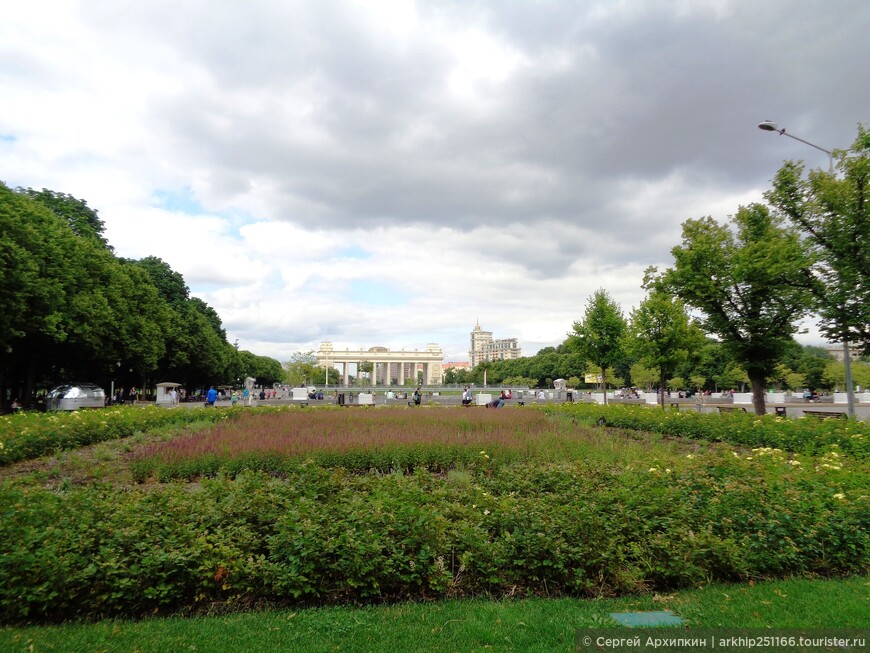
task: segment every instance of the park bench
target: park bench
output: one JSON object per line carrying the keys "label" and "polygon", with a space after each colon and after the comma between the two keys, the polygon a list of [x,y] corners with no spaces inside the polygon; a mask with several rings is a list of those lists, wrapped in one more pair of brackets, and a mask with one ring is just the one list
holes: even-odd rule
{"label": "park bench", "polygon": [[717,406],[719,413],[741,412],[746,413],[746,408],[742,406],[726,406],[721,405]]}
{"label": "park bench", "polygon": [[846,419],[847,415],[842,412],[826,411],[808,410],[804,410],[803,415],[807,417],[814,418],[819,420],[832,419]]}

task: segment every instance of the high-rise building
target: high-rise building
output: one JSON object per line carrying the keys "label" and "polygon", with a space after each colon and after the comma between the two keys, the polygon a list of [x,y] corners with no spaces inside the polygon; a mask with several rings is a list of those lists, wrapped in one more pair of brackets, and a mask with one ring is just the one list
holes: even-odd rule
{"label": "high-rise building", "polygon": [[470,363],[472,368],[483,362],[498,360],[515,359],[521,357],[522,353],[516,338],[494,339],[492,331],[485,331],[479,326],[479,319],[470,335],[470,348],[469,353]]}

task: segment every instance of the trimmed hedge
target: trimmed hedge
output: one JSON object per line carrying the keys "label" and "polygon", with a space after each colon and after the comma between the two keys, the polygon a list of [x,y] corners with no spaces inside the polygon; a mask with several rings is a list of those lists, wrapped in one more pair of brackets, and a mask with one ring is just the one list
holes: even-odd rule
{"label": "trimmed hedge", "polygon": [[0,491],[0,620],[12,622],[192,611],[213,604],[244,606],[254,602],[321,603],[488,594],[608,595],[700,585],[711,581],[804,574],[864,573],[870,564],[868,475],[865,469],[824,463],[825,457],[796,464],[767,450],[743,457],[717,453],[680,461],[671,469],[656,463],[646,469],[619,468],[593,461],[538,465],[500,465],[458,475],[355,475],[342,470],[303,464],[280,480],[258,472],[243,473],[234,481],[221,477],[190,486],[175,484],[119,488],[106,485],[73,488],[62,492],[8,485]]}

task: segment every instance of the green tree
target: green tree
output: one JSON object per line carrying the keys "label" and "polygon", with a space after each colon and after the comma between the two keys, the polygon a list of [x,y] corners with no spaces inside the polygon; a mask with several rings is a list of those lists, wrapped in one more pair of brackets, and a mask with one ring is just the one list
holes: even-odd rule
{"label": "green tree", "polygon": [[16,193],[0,182],[0,272],[4,281],[0,286],[0,353],[3,367],[0,376],[4,399],[7,388],[27,406],[30,401],[36,378],[51,364],[46,352],[48,346],[67,338],[65,311],[67,293],[73,290],[76,273],[68,263],[67,253],[77,250],[77,241],[67,225],[49,210],[25,195]]}
{"label": "green tree", "polygon": [[292,355],[290,361],[284,364],[285,373],[284,378],[287,384],[294,387],[300,387],[304,384],[307,384],[312,377],[317,365],[317,359],[314,351],[308,351],[304,352],[297,352]]}
{"label": "green tree", "polygon": [[[669,379],[673,378],[679,365],[685,362],[689,356],[689,350],[700,347],[705,339],[702,333],[691,321],[683,303],[662,290],[655,288],[651,279],[647,287],[651,292],[631,314],[628,332],[628,347],[644,365],[659,371],[658,387],[664,390]],[[664,392],[659,392],[660,405],[664,410]]]}
{"label": "green tree", "polygon": [[[359,362],[357,366],[358,374],[357,382],[361,385],[372,385],[372,374],[375,368],[374,362],[365,360]],[[420,379],[421,373],[417,373],[417,383],[421,384]]]}
{"label": "green tree", "polygon": [[285,371],[280,362],[270,357],[256,355],[246,350],[239,350],[234,356],[227,382],[236,387],[242,386],[246,377],[255,378],[258,386],[269,387],[276,383],[283,382],[285,377]]}
{"label": "green tree", "polygon": [[80,237],[93,240],[105,249],[112,250],[104,236],[105,226],[97,211],[87,206],[86,201],[78,199],[70,195],[45,189],[38,191],[31,188],[17,188],[16,191],[28,197],[49,210],[67,223],[74,234]]}
{"label": "green tree", "polygon": [[647,392],[652,392],[654,385],[660,378],[658,370],[646,367],[640,363],[634,363],[630,369],[630,375],[633,386],[642,387]]}
{"label": "green tree", "polygon": [[586,360],[595,365],[604,380],[604,402],[606,403],[607,368],[619,363],[623,355],[623,339],[627,326],[620,308],[604,289],[599,289],[589,298],[583,319],[574,323],[572,334],[577,352]]}
{"label": "green tree", "polygon": [[779,361],[797,329],[795,323],[807,314],[813,302],[808,275],[813,261],[794,230],[785,228],[780,217],[773,215],[764,205],[754,204],[739,209],[733,220],[733,230],[708,218],[686,221],[683,225],[682,244],[672,249],[676,265],[662,274],[661,281],[685,303],[703,313],[702,325],[708,332],[716,335],[735,361],[745,369],[751,384],[755,413],[765,414],[765,381]]}
{"label": "green tree", "polygon": [[750,384],[750,378],[741,365],[732,361],[727,363],[723,370],[714,377],[717,386],[723,390],[736,390],[740,392],[744,391],[746,385]]}
{"label": "green tree", "polygon": [[[668,390],[673,391],[677,391],[685,389],[687,384],[685,380],[681,377],[673,377],[667,381],[667,386]],[[661,399],[663,402],[663,395]]]}
{"label": "green tree", "polygon": [[766,198],[775,209],[794,224],[807,237],[818,257],[815,269],[817,307],[820,318],[820,331],[833,342],[855,342],[866,351],[870,350],[870,133],[860,124],[857,137],[850,151],[836,151],[838,177],[834,172],[810,171],[805,178],[802,163],[786,162],[778,172]]}

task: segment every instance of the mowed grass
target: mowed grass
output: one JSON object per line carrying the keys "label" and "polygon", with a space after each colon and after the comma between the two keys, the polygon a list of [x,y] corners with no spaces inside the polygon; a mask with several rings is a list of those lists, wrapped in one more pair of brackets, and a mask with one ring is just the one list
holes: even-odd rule
{"label": "mowed grass", "polygon": [[683,618],[689,628],[849,628],[870,629],[870,576],[837,580],[796,579],[752,584],[714,584],[701,589],[662,595],[647,595],[602,600],[542,599],[510,601],[454,600],[431,603],[404,603],[386,606],[316,608],[301,610],[266,611],[197,618],[177,617],[139,621],[112,620],[96,623],[41,627],[7,628],[0,630],[0,651],[44,652],[51,651],[159,652],[170,651],[249,652],[255,651],[360,652],[513,651],[535,653],[573,651],[578,629],[616,627],[609,613],[669,610]]}

